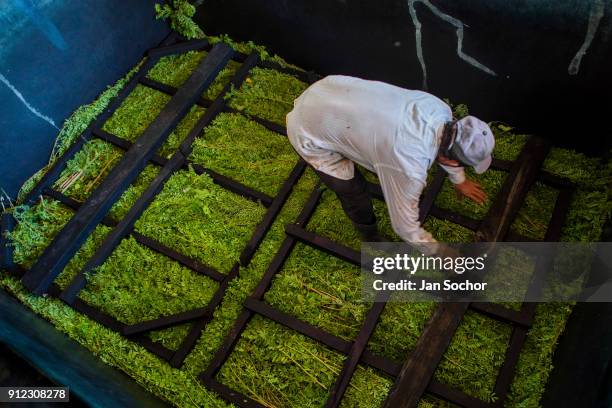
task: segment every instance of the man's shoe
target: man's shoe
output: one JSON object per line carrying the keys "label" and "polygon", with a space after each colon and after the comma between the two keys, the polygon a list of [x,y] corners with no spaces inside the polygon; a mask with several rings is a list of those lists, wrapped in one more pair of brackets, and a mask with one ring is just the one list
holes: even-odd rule
{"label": "man's shoe", "polygon": [[354,226],[359,233],[360,237],[363,242],[389,242],[389,239],[383,235],[379,233],[376,223],[370,224],[361,224],[354,222],[353,223]]}

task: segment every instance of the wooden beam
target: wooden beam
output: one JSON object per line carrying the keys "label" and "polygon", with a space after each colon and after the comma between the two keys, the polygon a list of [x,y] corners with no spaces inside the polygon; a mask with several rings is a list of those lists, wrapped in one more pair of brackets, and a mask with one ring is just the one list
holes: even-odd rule
{"label": "wooden beam", "polygon": [[501,241],[506,235],[513,220],[520,209],[529,190],[536,180],[540,169],[550,149],[550,143],[542,138],[530,137],[523,148],[517,159],[513,164],[509,174],[492,204],[476,235],[476,239],[481,242],[494,242]]}
{"label": "wooden beam", "polygon": [[[240,114],[274,132],[286,136],[287,134],[286,127],[284,126],[260,117],[248,114],[234,108],[226,106],[224,112]],[[176,93],[177,88],[171,86],[149,78],[144,76],[140,81],[142,85],[146,86],[169,95]],[[212,105],[212,101],[203,97],[196,101],[198,105],[204,108],[208,108]]]}
{"label": "wooden beam", "polygon": [[385,308],[386,302],[380,301],[376,301],[368,312],[357,336],[351,347],[340,374],[331,390],[325,405],[326,408],[336,408],[340,406],[343,397],[366,348],[368,342],[376,327],[379,318]]}
{"label": "wooden beam", "polygon": [[[200,380],[207,383],[214,379],[215,376],[231,353],[242,332],[255,313],[245,307],[234,323],[223,343],[217,350],[211,362],[206,369],[199,376]],[[260,300],[269,286],[276,273],[280,270],[289,255],[295,244],[295,239],[291,237],[286,237],[263,276],[251,295],[250,299]],[[319,183],[309,197],[304,207],[298,216],[296,224],[300,226],[305,226],[314,212],[322,194],[322,190]]]}
{"label": "wooden beam", "polygon": [[[224,95],[233,83],[242,81],[251,67],[245,64],[215,101],[216,107],[209,109],[203,117],[199,119],[179,148],[160,170],[155,178],[132,206],[126,215],[108,235],[80,272],[76,275],[70,284],[61,295],[61,299],[68,303],[72,302],[86,283],[86,273],[103,263],[129,231],[131,231],[136,221],[141,215],[161,190],[166,182],[174,172],[182,167],[190,154],[193,141],[200,133],[204,127],[210,123],[221,109],[225,102]],[[229,47],[224,45],[222,49],[215,48],[207,57],[212,57],[227,62],[231,53]],[[256,61],[251,61],[252,66]]]}
{"label": "wooden beam", "polygon": [[211,313],[209,307],[201,307],[178,313],[172,315],[164,316],[154,319],[152,319],[129,325],[123,326],[122,334],[126,336],[130,336],[155,330],[159,330],[167,328],[191,321],[205,316]]}
{"label": "wooden beam", "polygon": [[190,51],[198,51],[210,49],[210,43],[205,39],[194,39],[196,40],[185,41],[150,49],[146,52],[146,56],[151,57],[155,57],[160,58],[160,57],[174,54],[183,53]]}
{"label": "wooden beam", "polygon": [[450,343],[455,332],[461,321],[463,316],[469,305],[466,301],[461,303],[440,303],[433,313],[425,327],[415,347],[404,364],[395,383],[386,400],[384,406],[388,408],[403,407],[416,407],[427,388],[438,365]]}
{"label": "wooden beam", "polygon": [[[193,162],[190,160],[186,160],[182,167],[185,169],[192,167],[197,174],[206,174],[212,178],[214,183],[224,188],[255,202],[261,202],[264,206],[269,207],[272,203],[273,199],[269,195],[253,189],[203,166]],[[114,135],[101,129],[93,129],[92,135],[100,139],[108,142],[124,150],[128,150],[132,147],[133,143],[127,140]],[[162,167],[168,163],[169,159],[163,157],[155,153],[150,159],[150,163]]]}
{"label": "wooden beam", "polygon": [[[413,351],[408,357],[385,403],[385,407],[393,407],[412,408],[416,407],[432,378],[434,372],[452,339],[456,330],[469,306],[468,301],[459,303],[443,303],[439,304],[428,322]],[[528,191],[536,180],[541,166],[550,148],[550,144],[543,139],[531,137],[526,143],[517,160],[513,162],[510,172],[487,214],[481,223],[476,233],[476,240],[483,242],[495,242],[503,239],[522,204]],[[430,208],[433,203],[432,197]]]}
{"label": "wooden beam", "polygon": [[48,288],[85,241],[91,232],[102,219],[125,190],[138,176],[146,164],[203,92],[213,81],[221,69],[225,66],[231,55],[232,51],[230,47],[224,44],[218,44],[197,67],[183,86],[166,105],[157,117],[147,128],[77,212],[56,236],[31,268],[22,279],[23,284],[34,294],[44,294]]}
{"label": "wooden beam", "polygon": [[223,384],[218,381],[212,377],[204,377],[202,380],[206,387],[216,393],[222,396],[229,402],[243,408],[265,408],[265,406],[242,394],[235,391]]}
{"label": "wooden beam", "polygon": [[277,216],[286,202],[294,187],[297,183],[307,167],[306,162],[300,159],[291,172],[289,176],[285,181],[267,211],[263,219],[258,225],[240,255],[240,264],[244,266],[248,265],[262,241],[276,219]]}
{"label": "wooden beam", "polygon": [[200,336],[203,329],[212,319],[215,310],[221,302],[230,283],[233,280],[238,276],[240,268],[240,264],[236,262],[224,280],[220,284],[206,307],[209,311],[201,319],[194,323],[185,339],[181,343],[169,362],[172,367],[179,368],[188,354],[192,350]]}
{"label": "wooden beam", "polygon": [[476,219],[459,214],[433,205],[431,208],[430,215],[439,219],[446,220],[451,222],[462,226],[473,231],[478,230],[481,221]]}
{"label": "wooden beam", "polygon": [[338,258],[358,266],[361,264],[361,255],[359,251],[326,238],[292,224],[290,224],[285,226],[285,232],[290,236],[304,243]]}
{"label": "wooden beam", "polygon": [[[209,277],[214,280],[219,282],[225,279],[225,275],[212,268],[184,255],[170,248],[156,240],[141,234],[132,230],[130,233],[135,240],[146,247],[167,257],[174,260],[198,273]],[[81,203],[55,190],[49,189],[44,190],[45,195],[65,205],[75,211],[81,206]],[[119,222],[107,216],[102,220],[102,224],[111,228],[115,227]]]}
{"label": "wooden beam", "polygon": [[333,349],[341,352],[345,354],[349,354],[352,344],[344,340],[339,337],[329,333],[322,329],[294,317],[275,308],[261,300],[250,297],[244,301],[244,307],[251,311],[259,314],[275,322],[285,326]]}

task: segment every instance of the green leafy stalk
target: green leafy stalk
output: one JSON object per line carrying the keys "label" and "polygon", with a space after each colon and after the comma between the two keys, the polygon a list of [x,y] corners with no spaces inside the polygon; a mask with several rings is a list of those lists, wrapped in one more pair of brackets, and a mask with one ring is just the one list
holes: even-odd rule
{"label": "green leafy stalk", "polygon": [[173,0],[164,4],[155,4],[156,18],[157,19],[169,20],[171,28],[185,37],[190,39],[195,38],[201,38],[205,35],[200,28],[193,20],[196,9],[188,0]]}

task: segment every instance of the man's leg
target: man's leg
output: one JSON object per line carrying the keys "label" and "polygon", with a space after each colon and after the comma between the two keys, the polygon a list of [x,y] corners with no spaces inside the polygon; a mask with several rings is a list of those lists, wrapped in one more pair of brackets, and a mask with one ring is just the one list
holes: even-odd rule
{"label": "man's leg", "polygon": [[367,189],[367,182],[361,173],[355,168],[353,179],[347,180],[340,179],[319,171],[315,171],[323,183],[336,194],[346,214],[360,234],[364,241],[382,241],[385,239],[379,235],[377,229],[375,216],[370,195]]}

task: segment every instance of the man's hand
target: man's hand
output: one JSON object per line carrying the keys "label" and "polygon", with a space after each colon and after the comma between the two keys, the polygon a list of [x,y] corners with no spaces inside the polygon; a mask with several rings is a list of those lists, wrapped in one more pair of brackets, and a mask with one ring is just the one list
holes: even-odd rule
{"label": "man's hand", "polygon": [[470,199],[479,204],[484,204],[487,199],[487,194],[483,190],[479,183],[470,180],[466,178],[466,180],[462,183],[454,185],[459,199],[466,197]]}

